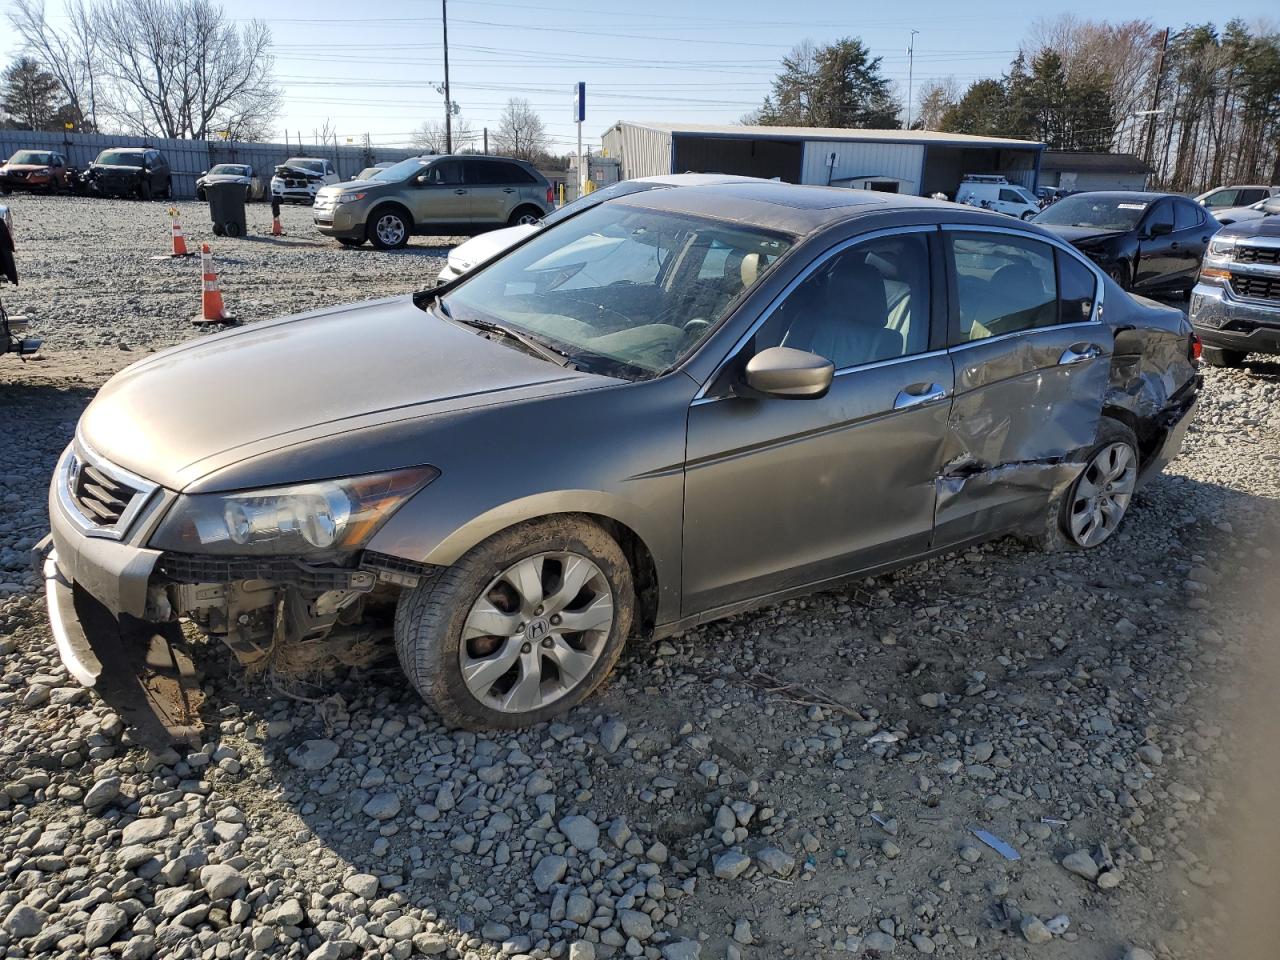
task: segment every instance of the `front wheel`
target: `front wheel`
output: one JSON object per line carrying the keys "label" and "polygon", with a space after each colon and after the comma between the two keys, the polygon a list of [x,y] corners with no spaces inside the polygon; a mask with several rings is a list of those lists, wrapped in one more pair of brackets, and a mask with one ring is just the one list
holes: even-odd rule
{"label": "front wheel", "polygon": [[1247,356],[1247,352],[1225,348],[1203,346],[1201,357],[1207,364],[1217,367],[1236,368],[1242,365]]}
{"label": "front wheel", "polygon": [[149,180],[144,180],[139,184],[138,195],[141,200],[148,201],[152,198],[152,186]]}
{"label": "front wheel", "polygon": [[172,184],[170,178],[166,178],[165,184],[161,195],[163,199],[168,200],[172,199]]}
{"label": "front wheel", "polygon": [[409,224],[404,214],[394,210],[375,211],[367,229],[368,240],[378,249],[396,249],[406,246],[410,233]]}
{"label": "front wheel", "polygon": [[1123,290],[1128,290],[1130,285],[1130,277],[1128,267],[1124,264],[1116,264],[1107,269],[1108,276]]}
{"label": "front wheel", "polygon": [[412,685],[449,726],[516,729],[556,718],[587,697],[614,667],[630,630],[635,602],[631,570],[618,543],[596,524],[581,517],[563,516],[526,523],[501,532],[478,545],[457,562],[401,597],[395,619],[396,648],[402,666]]}

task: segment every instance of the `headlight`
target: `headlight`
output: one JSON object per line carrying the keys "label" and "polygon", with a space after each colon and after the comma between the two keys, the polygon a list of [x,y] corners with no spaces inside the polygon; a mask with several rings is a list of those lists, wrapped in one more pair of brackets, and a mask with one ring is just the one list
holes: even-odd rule
{"label": "headlight", "polygon": [[39,176],[50,175],[50,169],[46,167],[47,168],[39,168],[33,171],[33,174]]}
{"label": "headlight", "polygon": [[1232,237],[1215,237],[1211,239],[1208,249],[1208,255],[1213,258],[1230,259],[1232,255],[1237,242],[1236,238]]}
{"label": "headlight", "polygon": [[344,192],[338,195],[336,201],[339,204],[343,204],[356,202],[365,198],[366,192],[350,191],[352,192]]}
{"label": "headlight", "polygon": [[223,555],[279,555],[320,554],[360,549],[401,504],[440,474],[434,467],[417,467],[399,471],[244,492],[181,496],[153,536],[151,546],[157,549]]}

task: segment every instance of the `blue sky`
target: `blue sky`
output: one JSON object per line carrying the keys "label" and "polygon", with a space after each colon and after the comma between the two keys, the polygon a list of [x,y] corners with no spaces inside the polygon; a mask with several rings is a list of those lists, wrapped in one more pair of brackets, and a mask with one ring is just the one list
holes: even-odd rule
{"label": "blue sky", "polygon": [[[1061,6],[990,0],[929,0],[908,4],[837,3],[830,0],[652,0],[631,4],[615,0],[449,0],[450,71],[454,99],[473,128],[494,127],[508,96],[523,96],[540,112],[558,152],[572,147],[571,89],[579,79],[589,84],[585,142],[598,146],[600,132],[617,119],[733,122],[761,101],[782,55],[806,37],[819,43],[847,35],[860,36],[883,61],[883,70],[906,96],[908,34],[916,28],[916,81],[951,75],[962,84],[1003,71],[1036,18],[1069,10],[1081,19],[1139,15],[1102,0],[1077,0]],[[280,128],[307,138],[328,119],[341,139],[370,135],[374,146],[400,144],[424,121],[443,118],[443,98],[433,89],[443,78],[439,0],[384,0],[364,4],[346,0],[304,0],[286,5],[224,0],[225,10],[236,19],[265,18],[274,32],[277,74],[285,96]],[[1254,23],[1275,8],[1262,0],[1235,0],[1226,8],[1169,0],[1148,16],[1160,26],[1176,27],[1212,16],[1219,24],[1236,15]],[[0,31],[0,53],[12,57],[16,47],[6,21]],[[60,9],[60,0],[47,0],[51,12]]]}

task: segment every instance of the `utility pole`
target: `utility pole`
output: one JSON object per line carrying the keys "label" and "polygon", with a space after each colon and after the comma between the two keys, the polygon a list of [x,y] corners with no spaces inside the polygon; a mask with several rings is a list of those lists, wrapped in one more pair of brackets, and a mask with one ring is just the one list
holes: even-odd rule
{"label": "utility pole", "polygon": [[1151,163],[1157,117],[1159,112],[1158,105],[1165,57],[1169,39],[1169,27],[1163,31],[1159,52],[1157,56],[1154,87],[1150,109],[1149,122],[1144,153],[1144,163],[1150,168]]}
{"label": "utility pole", "polygon": [[489,142],[488,131],[487,126],[483,128],[483,153],[488,156],[489,150]]}
{"label": "utility pole", "polygon": [[908,52],[909,60],[908,88],[907,105],[907,118],[906,129],[910,130],[912,125],[913,113],[913,67],[914,45],[914,38],[920,31],[914,29],[910,31],[910,39]]}
{"label": "utility pole", "polygon": [[453,151],[452,138],[452,104],[450,92],[447,29],[447,0],[441,0],[442,8],[443,42],[444,86],[445,114],[446,140],[446,153],[451,155]]}

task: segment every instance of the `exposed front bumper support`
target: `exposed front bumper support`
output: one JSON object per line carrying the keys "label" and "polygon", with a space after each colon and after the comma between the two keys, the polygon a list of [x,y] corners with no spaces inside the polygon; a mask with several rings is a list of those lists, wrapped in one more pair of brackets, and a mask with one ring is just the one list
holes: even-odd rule
{"label": "exposed front bumper support", "polygon": [[43,556],[42,569],[46,590],[46,602],[50,624],[61,661],[74,678],[84,686],[93,688],[102,672],[102,665],[82,627],[74,606],[73,584],[62,576],[57,566],[57,554],[46,537],[47,551]]}

